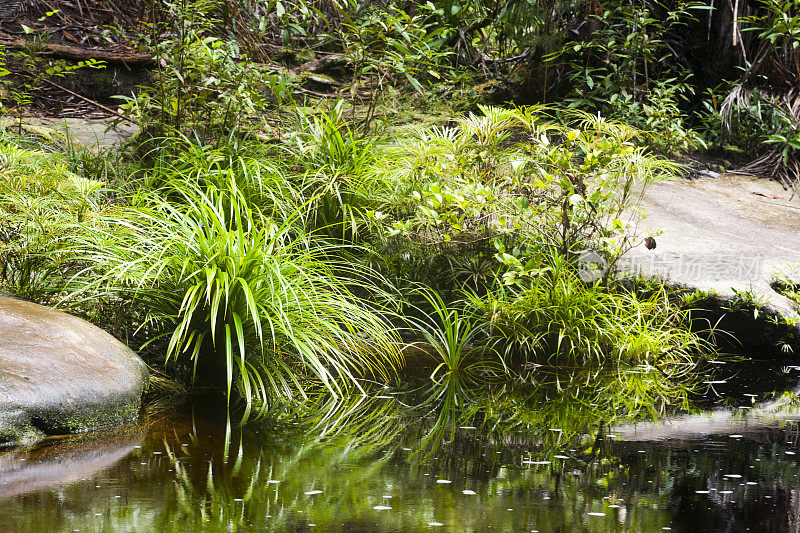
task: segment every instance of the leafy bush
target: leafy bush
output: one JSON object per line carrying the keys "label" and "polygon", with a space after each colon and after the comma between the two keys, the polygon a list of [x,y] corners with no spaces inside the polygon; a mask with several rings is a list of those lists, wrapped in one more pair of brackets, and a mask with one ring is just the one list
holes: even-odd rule
{"label": "leafy bush", "polygon": [[195,0],[187,2],[164,2],[172,27],[154,26],[149,45],[157,66],[153,86],[142,87],[133,97],[119,97],[125,102],[120,106],[143,127],[142,141],[167,135],[194,134],[206,142],[215,140],[249,121],[259,117],[259,113],[270,103],[267,94],[272,93],[279,104],[288,99],[287,79],[245,59],[236,40],[223,40],[214,35],[213,31],[221,22],[212,15],[217,2],[210,0]]}
{"label": "leafy bush", "polygon": [[686,125],[687,114],[678,106],[695,92],[690,82],[691,73],[680,61],[668,43],[693,19],[693,11],[706,8],[701,2],[681,1],[669,7],[665,13],[655,13],[663,10],[665,6],[645,3],[636,6],[613,0],[601,3],[601,11],[589,15],[596,28],[588,39],[577,42],[565,42],[561,49],[547,56],[550,61],[558,59],[566,70],[570,91],[565,99],[568,108],[584,110],[618,120],[645,131],[654,148],[670,153],[704,147],[703,141],[698,133]]}
{"label": "leafy bush", "polygon": [[441,34],[446,30],[429,22],[433,4],[421,4],[415,9],[416,13],[412,15],[395,6],[379,7],[371,6],[344,13],[345,23],[341,25],[339,38],[347,58],[351,61],[355,79],[351,87],[351,94],[355,94],[361,84],[368,81],[375,86],[381,86],[385,79],[399,78],[408,82],[415,91],[424,92],[423,83],[428,80],[441,78],[438,67],[449,54],[442,49]]}
{"label": "leafy bush", "polygon": [[795,0],[762,0],[760,9],[736,22],[744,26],[744,31],[758,32],[758,39],[752,39],[753,59],[747,62],[738,82],[730,88],[719,109],[722,121],[723,138],[736,140],[741,137],[740,131],[747,131],[745,150],[759,154],[762,142],[769,149],[743,168],[745,170],[779,179],[787,188],[800,186],[800,96],[796,87],[796,80],[800,78],[800,3]]}
{"label": "leafy bush", "polygon": [[637,147],[632,142],[638,132],[632,128],[580,113],[573,114],[573,123],[566,126],[547,121],[544,108],[524,108],[513,110],[484,107],[482,116],[469,115],[457,127],[415,131],[411,137],[386,148],[387,156],[381,158],[374,169],[392,184],[392,189],[384,189],[384,207],[370,213],[388,243],[406,241],[422,243],[438,255],[459,256],[455,249],[496,240],[500,261],[509,281],[526,275],[526,256],[536,257],[550,247],[567,257],[587,248],[605,253],[612,264],[617,255],[632,245],[632,236],[623,216],[628,208],[634,207],[647,183],[669,176],[676,166]]}
{"label": "leafy bush", "polygon": [[491,320],[497,334],[507,342],[510,351],[534,361],[554,365],[594,365],[618,367],[629,365],[652,365],[680,375],[685,371],[684,364],[689,364],[707,349],[699,337],[686,330],[687,315],[671,303],[665,290],[660,289],[649,295],[611,289],[607,284],[586,284],[562,256],[551,254],[540,264],[536,276],[531,276],[525,284],[501,289],[485,298],[472,300]]}

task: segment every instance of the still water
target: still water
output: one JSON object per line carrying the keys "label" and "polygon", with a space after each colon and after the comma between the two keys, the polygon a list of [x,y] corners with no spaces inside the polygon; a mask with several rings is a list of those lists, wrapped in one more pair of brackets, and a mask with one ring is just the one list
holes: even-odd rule
{"label": "still water", "polygon": [[[228,424],[226,418],[200,402],[145,413],[141,424],[110,433],[51,438],[33,449],[0,452],[0,531],[346,531],[350,532],[483,531],[791,531],[800,529],[800,428],[788,410],[728,409],[711,416],[699,413],[670,423],[629,425],[562,438],[559,426],[545,429],[550,440],[510,431],[503,439],[467,425],[448,429],[438,446],[430,447],[430,427],[422,429],[392,407],[406,401],[390,392],[362,397],[336,413],[338,430],[327,432],[317,423],[315,433],[278,431],[262,422],[239,429]],[[364,419],[369,421],[353,433],[340,428]]]}

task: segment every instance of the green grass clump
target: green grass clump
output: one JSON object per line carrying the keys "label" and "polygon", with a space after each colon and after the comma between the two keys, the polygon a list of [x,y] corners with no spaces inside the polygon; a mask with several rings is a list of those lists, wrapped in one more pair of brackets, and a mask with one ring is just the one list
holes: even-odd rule
{"label": "green grass clump", "polygon": [[788,278],[784,279],[780,279],[773,285],[776,291],[791,300],[800,305],[800,283],[793,283]]}
{"label": "green grass clump", "polygon": [[187,359],[197,373],[212,381],[222,377],[230,399],[233,389],[247,401],[246,417],[251,407],[266,408],[271,401],[303,394],[306,379],[318,380],[335,393],[341,393],[365,373],[385,374],[398,362],[391,326],[382,318],[378,308],[350,293],[346,275],[354,270],[331,259],[328,248],[303,230],[301,212],[283,220],[268,215],[246,197],[232,180],[225,189],[199,183],[189,177],[187,182],[176,179],[151,193],[140,193],[134,205],[112,211],[75,247],[76,257],[92,267],[74,280],[80,291],[121,293],[135,305],[148,310],[148,321],[142,326],[169,339],[166,354],[167,361]]}
{"label": "green grass clump", "polygon": [[50,283],[69,267],[59,252],[61,245],[73,230],[81,231],[81,224],[91,219],[100,210],[101,190],[105,184],[101,181],[86,178],[69,171],[69,160],[62,155],[20,146],[9,138],[3,136],[0,140],[0,288],[25,298],[40,301],[50,301]]}
{"label": "green grass clump", "polygon": [[707,348],[701,340],[687,329],[686,317],[670,300],[665,290],[661,289],[646,295],[631,291],[614,290],[604,283],[586,284],[562,257],[552,256],[550,265],[523,287],[506,287],[479,303],[490,316],[497,335],[507,340],[510,351],[522,354],[532,360],[557,365],[594,365],[607,366],[648,364],[657,366],[675,363],[690,363]]}

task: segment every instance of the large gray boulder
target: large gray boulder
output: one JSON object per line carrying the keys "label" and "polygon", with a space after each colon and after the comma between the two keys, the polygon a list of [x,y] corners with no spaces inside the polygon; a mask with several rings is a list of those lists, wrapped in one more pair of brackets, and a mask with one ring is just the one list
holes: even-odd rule
{"label": "large gray boulder", "polygon": [[[698,306],[716,308],[717,316],[709,315],[706,321],[713,325],[722,313],[726,315],[720,326],[733,332],[748,349],[772,348],[800,353],[800,317],[797,304],[775,291],[775,282],[780,278],[800,285],[800,198],[773,181],[752,176],[707,172],[696,180],[678,179],[653,185],[647,190],[643,201],[646,218],[639,220],[639,232],[654,234],[657,245],[655,249],[648,249],[642,244],[629,251],[618,264],[621,270],[663,279],[667,284],[686,289],[703,291],[710,295]],[[753,320],[753,312],[738,318],[727,309],[740,304],[744,298],[760,310],[759,320]],[[788,322],[785,328],[773,327],[778,317]]]}
{"label": "large gray boulder", "polygon": [[48,435],[86,431],[127,422],[137,418],[143,393],[148,383],[148,368],[138,356],[108,333],[81,319],[56,310],[21,300],[0,296],[0,446],[28,444]]}

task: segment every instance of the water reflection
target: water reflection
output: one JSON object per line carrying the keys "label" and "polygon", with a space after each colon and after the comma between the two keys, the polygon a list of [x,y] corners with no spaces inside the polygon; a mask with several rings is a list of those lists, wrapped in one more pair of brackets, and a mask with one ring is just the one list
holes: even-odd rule
{"label": "water reflection", "polygon": [[86,440],[79,437],[50,438],[32,450],[14,450],[0,454],[0,502],[14,496],[44,491],[92,476],[116,463],[131,452],[144,438],[145,432],[144,428],[139,427],[115,432],[114,434],[97,434]]}
{"label": "water reflection", "polygon": [[541,460],[553,457],[563,445],[585,445],[603,438],[603,429],[624,420],[658,419],[670,409],[691,409],[689,398],[694,389],[693,383],[681,375],[665,373],[662,369],[650,366],[610,369],[546,367],[536,365],[517,375],[499,377],[495,373],[484,379],[463,379],[460,375],[452,373],[423,390],[421,406],[430,410],[418,423],[431,425],[422,443],[431,451],[435,451],[443,440],[452,440],[467,427],[478,431],[466,434],[487,436],[512,448],[521,448]]}
{"label": "water reflection", "polygon": [[[172,413],[149,414],[138,434],[61,439],[43,448],[0,455],[0,490],[7,491],[0,507],[0,530],[31,531],[264,531],[428,531],[434,528],[459,531],[657,531],[667,527],[686,531],[741,530],[763,531],[796,528],[800,514],[798,468],[800,432],[796,423],[763,420],[735,435],[704,436],[643,443],[620,440],[607,427],[628,417],[660,412],[685,394],[651,369],[639,368],[623,374],[537,367],[511,379],[419,381],[413,388],[374,387],[369,394],[340,399],[314,394],[308,403],[285,406],[257,425],[236,428],[201,403]],[[59,483],[47,472],[62,459],[73,475]],[[663,392],[645,396],[643,390]]]}

